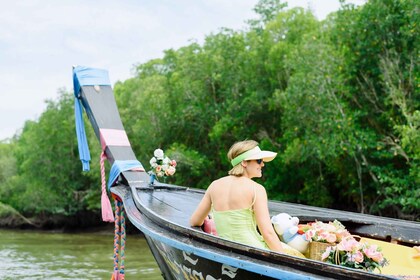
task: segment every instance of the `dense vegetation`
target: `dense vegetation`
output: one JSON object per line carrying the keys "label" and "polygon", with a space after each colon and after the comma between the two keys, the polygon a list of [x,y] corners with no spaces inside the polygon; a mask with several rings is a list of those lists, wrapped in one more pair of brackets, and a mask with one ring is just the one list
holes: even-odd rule
{"label": "dense vegetation", "polygon": [[[136,66],[135,77],[115,84],[114,89],[121,116],[134,150],[146,169],[153,150],[159,147],[179,162],[176,175],[171,180],[175,184],[206,188],[210,181],[226,174],[229,167],[225,153],[236,140],[256,139],[263,149],[278,151],[280,155],[265,168],[264,184],[271,199],[349,210],[415,220],[419,220],[420,198],[420,173],[419,6],[415,0],[371,0],[359,7],[342,3],[341,9],[323,21],[317,20],[311,12],[300,8],[285,10],[283,4],[275,0],[261,0],[255,9],[260,18],[250,20],[246,30],[223,29],[207,36],[203,44],[192,43],[177,50],[167,50],[162,57]],[[98,211],[100,198],[99,159],[99,145],[92,131],[88,129],[92,159],[91,172],[82,174],[78,156],[74,125],[72,93],[61,90],[57,100],[48,102],[48,108],[37,121],[28,121],[20,134],[9,142],[0,144],[0,202],[11,206],[25,215],[42,217],[52,214],[72,216],[87,210]]]}

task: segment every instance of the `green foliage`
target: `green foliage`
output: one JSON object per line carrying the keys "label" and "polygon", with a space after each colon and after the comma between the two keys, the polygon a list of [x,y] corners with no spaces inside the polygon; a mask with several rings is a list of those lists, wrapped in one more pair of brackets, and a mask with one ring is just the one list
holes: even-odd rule
{"label": "green foliage", "polygon": [[[384,1],[373,0],[358,9],[346,5],[337,15],[335,25],[331,31],[331,38],[345,62],[342,68],[342,73],[345,78],[345,86],[348,90],[347,100],[350,108],[358,113],[356,121],[359,127],[357,132],[362,131],[371,137],[364,137],[364,168],[371,180],[363,182],[369,192],[367,198],[374,213],[379,207],[385,214],[399,212],[403,209],[407,213],[412,213],[418,208],[418,204],[400,198],[406,195],[419,199],[417,189],[419,184],[418,177],[418,145],[419,125],[415,122],[419,109],[420,92],[418,90],[419,65],[418,61],[419,29],[418,5],[413,1],[388,0]],[[399,191],[402,185],[406,191]],[[404,216],[400,212],[396,216]]]}
{"label": "green foliage", "polygon": [[176,180],[175,183],[187,186],[194,184],[203,188],[207,187],[210,184],[211,180],[206,174],[209,174],[209,170],[212,168],[212,164],[208,161],[206,157],[199,152],[191,149],[182,144],[175,143],[170,146],[170,148],[166,151],[168,156],[169,155],[171,159],[175,159],[178,163],[176,176],[172,177]]}
{"label": "green foliage", "polygon": [[17,171],[16,160],[16,159],[13,154],[13,150],[14,150],[15,145],[12,141],[12,143],[0,143],[0,186],[7,181],[7,179],[15,175]]}
{"label": "green foliage", "polygon": [[275,17],[283,8],[287,7],[287,3],[281,3],[281,0],[260,0],[256,5],[253,10],[259,15],[259,19],[257,20],[249,20],[248,22],[252,27],[257,28],[261,28],[263,27],[265,23],[272,21]]}
{"label": "green foliage", "polygon": [[2,188],[2,200],[21,212],[31,214],[47,213],[73,215],[87,206],[84,200],[87,191],[92,185],[91,180],[86,176],[81,175],[81,169],[78,155],[74,124],[73,95],[61,90],[58,101],[47,101],[47,108],[37,122],[28,121],[24,127],[22,133],[16,142],[14,150],[18,170],[16,174],[8,179]]}
{"label": "green foliage", "polygon": [[11,207],[7,205],[0,203],[0,218],[6,217],[17,213],[17,211]]}

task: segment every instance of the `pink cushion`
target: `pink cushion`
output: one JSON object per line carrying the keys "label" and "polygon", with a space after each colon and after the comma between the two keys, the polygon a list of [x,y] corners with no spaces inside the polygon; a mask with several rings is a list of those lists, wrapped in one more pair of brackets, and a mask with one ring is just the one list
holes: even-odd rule
{"label": "pink cushion", "polygon": [[215,225],[214,220],[207,217],[204,221],[203,228],[204,232],[217,236],[218,235],[216,229]]}

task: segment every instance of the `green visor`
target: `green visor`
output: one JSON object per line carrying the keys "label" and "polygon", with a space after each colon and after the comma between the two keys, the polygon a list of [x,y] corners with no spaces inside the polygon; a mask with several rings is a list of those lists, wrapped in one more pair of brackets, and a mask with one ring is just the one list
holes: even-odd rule
{"label": "green visor", "polygon": [[233,166],[235,166],[245,160],[263,159],[264,162],[268,162],[273,160],[276,157],[277,153],[269,151],[262,151],[259,147],[259,146],[254,147],[254,148],[243,153],[231,160],[232,167]]}

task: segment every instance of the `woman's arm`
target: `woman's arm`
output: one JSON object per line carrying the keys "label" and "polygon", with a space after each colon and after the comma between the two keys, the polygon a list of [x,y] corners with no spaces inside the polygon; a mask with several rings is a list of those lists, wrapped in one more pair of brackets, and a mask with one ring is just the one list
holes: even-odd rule
{"label": "woman's arm", "polygon": [[268,207],[268,201],[266,192],[264,187],[259,185],[257,188],[256,195],[257,197],[254,206],[254,211],[256,218],[257,223],[259,230],[268,246],[272,250],[278,252],[283,253],[284,251],[278,236],[273,228],[269,214]]}
{"label": "woman's arm", "polygon": [[204,222],[204,220],[208,215],[210,211],[211,207],[211,200],[209,192],[210,187],[205,193],[205,194],[201,201],[194,212],[190,218],[190,225],[193,226],[202,226]]}

